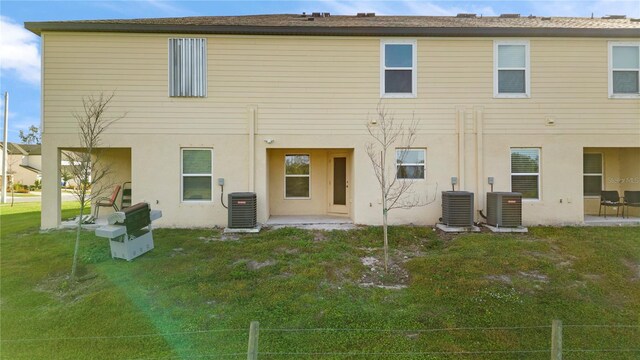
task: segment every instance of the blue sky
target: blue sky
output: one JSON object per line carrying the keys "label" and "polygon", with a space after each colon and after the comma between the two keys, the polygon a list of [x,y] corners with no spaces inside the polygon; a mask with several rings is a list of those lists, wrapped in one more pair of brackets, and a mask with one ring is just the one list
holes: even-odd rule
{"label": "blue sky", "polygon": [[[347,1],[343,0],[253,1],[236,0],[232,1],[130,0],[104,1],[100,0],[60,1],[0,0],[0,92],[8,91],[10,95],[9,118],[9,141],[18,141],[18,131],[40,123],[40,38],[24,29],[23,22],[30,21],[128,18],[190,16],[240,15],[274,13],[328,12],[339,15],[352,15],[358,12],[374,12],[380,15],[454,15],[458,13],[477,13],[487,16],[509,13],[531,14],[541,16],[562,16],[599,17],[612,14],[624,14],[629,17],[640,18],[640,0],[512,0],[478,1],[372,0]],[[0,115],[4,110],[4,102],[0,106]]]}

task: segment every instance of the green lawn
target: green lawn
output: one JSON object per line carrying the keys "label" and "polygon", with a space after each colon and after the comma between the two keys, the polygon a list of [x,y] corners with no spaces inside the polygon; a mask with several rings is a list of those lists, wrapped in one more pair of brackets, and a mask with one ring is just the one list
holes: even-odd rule
{"label": "green lawn", "polygon": [[[0,281],[0,359],[136,359],[140,358],[215,359],[245,359],[249,322],[255,319],[261,323],[259,359],[549,359],[551,320],[560,318],[564,324],[564,359],[638,359],[640,355],[640,228],[624,227],[598,228],[533,228],[525,235],[472,234],[443,237],[428,227],[392,227],[390,233],[394,263],[388,275],[379,270],[381,228],[326,232],[292,229],[268,230],[255,235],[228,237],[216,229],[161,229],[154,232],[156,249],[131,262],[110,259],[108,241],[83,231],[80,270],[82,281],[71,283],[65,276],[70,272],[74,231],[38,232],[39,204],[17,204],[12,208],[1,204]],[[74,216],[73,203],[65,203],[63,218]],[[574,351],[576,350],[619,350],[627,351]],[[282,329],[308,329],[304,331],[286,331]]]}

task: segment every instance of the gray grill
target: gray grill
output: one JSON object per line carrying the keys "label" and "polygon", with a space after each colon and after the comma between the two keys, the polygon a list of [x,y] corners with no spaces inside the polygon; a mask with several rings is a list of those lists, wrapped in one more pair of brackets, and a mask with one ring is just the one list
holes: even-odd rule
{"label": "gray grill", "polygon": [[442,193],[442,213],[443,211],[442,221],[445,225],[455,227],[472,227],[474,218],[473,214],[474,210],[474,195],[472,192],[460,191],[446,191]]}
{"label": "gray grill", "polygon": [[487,195],[487,224],[499,227],[518,227],[522,225],[522,194],[515,192],[489,192]]}
{"label": "gray grill", "polygon": [[254,228],[257,224],[257,201],[256,194],[251,192],[237,192],[228,194],[228,228]]}

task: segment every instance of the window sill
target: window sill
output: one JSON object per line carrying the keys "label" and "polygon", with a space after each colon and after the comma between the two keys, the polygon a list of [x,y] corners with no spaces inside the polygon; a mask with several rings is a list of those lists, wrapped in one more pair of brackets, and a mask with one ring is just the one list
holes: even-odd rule
{"label": "window sill", "polygon": [[311,197],[305,197],[307,198],[299,197],[285,197],[284,200],[311,200]]}
{"label": "window sill", "polygon": [[494,94],[494,98],[497,99],[528,99],[532,97],[528,94]]}
{"label": "window sill", "polygon": [[398,98],[417,98],[417,94],[411,93],[390,93],[388,94],[381,94],[381,98],[387,98],[391,99]]}
{"label": "window sill", "polygon": [[609,97],[609,99],[640,99],[640,94],[610,94]]}
{"label": "window sill", "polygon": [[191,205],[214,204],[212,203],[215,201],[211,200],[181,200],[180,202],[181,206],[182,204]]}

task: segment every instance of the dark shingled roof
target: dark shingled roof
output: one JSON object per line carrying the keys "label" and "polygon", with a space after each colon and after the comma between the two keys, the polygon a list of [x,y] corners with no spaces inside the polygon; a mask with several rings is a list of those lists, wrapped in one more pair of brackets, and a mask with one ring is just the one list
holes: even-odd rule
{"label": "dark shingled roof", "polygon": [[282,14],[276,15],[224,16],[211,16],[168,18],[93,20],[44,22],[25,22],[26,28],[37,34],[46,31],[82,31],[137,32],[250,34],[295,35],[340,35],[371,36],[582,36],[607,36],[640,37],[640,21],[636,19],[617,18],[535,17],[496,17],[412,16],[353,16],[333,15],[326,17],[312,17],[308,15]]}

